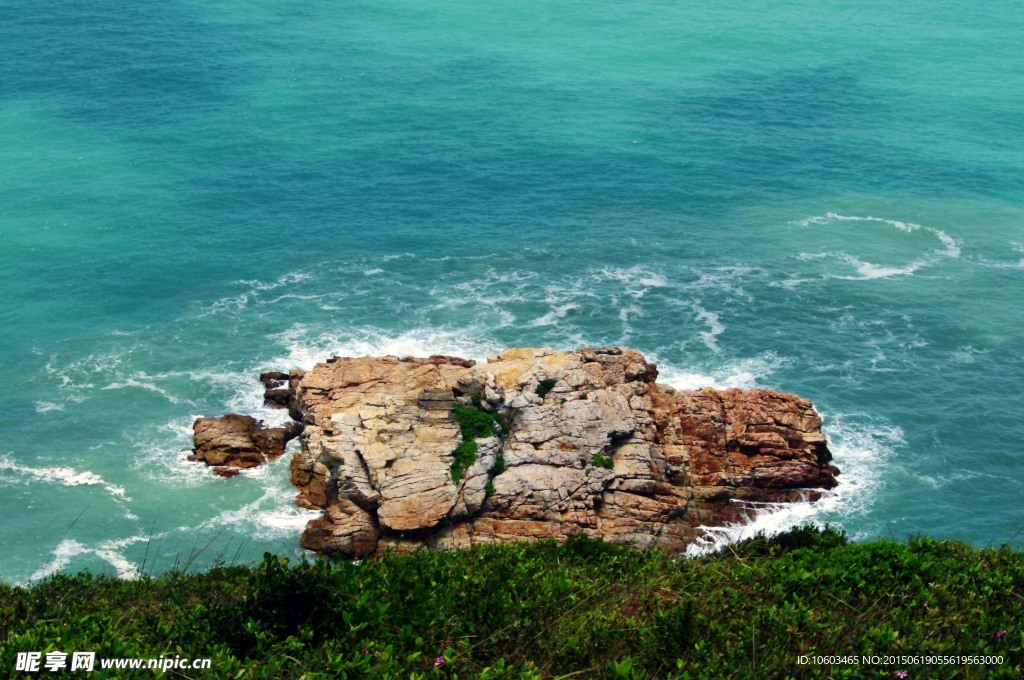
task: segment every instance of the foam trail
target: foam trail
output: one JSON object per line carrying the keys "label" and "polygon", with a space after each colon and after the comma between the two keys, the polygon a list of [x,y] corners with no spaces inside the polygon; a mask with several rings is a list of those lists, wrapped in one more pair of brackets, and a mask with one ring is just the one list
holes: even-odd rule
{"label": "foam trail", "polygon": [[919,269],[935,264],[941,258],[959,259],[961,252],[960,242],[942,230],[914,223],[871,216],[851,216],[830,212],[824,215],[812,216],[796,222],[799,226],[826,225],[832,222],[868,222],[884,224],[906,233],[911,233],[922,230],[932,233],[944,248],[934,250],[929,256],[919,258],[902,267],[885,266],[867,262],[846,253],[800,253],[796,259],[805,260],[831,256],[841,260],[857,269],[858,276],[840,276],[830,275],[829,278],[852,280],[869,280],[911,275]]}
{"label": "foam trail", "polygon": [[829,221],[875,222],[887,224],[905,232],[912,232],[922,228],[919,224],[869,216],[849,216],[843,215],[833,212],[828,212],[824,215],[814,216],[800,220],[797,224],[801,226],[809,226],[812,224],[825,224]]}
{"label": "foam trail", "polygon": [[697,319],[703,322],[708,326],[708,330],[699,332],[699,334],[705,346],[715,354],[722,353],[716,338],[724,332],[725,327],[720,321],[718,313],[708,311],[695,302],[694,307]]}
{"label": "foam trail", "polygon": [[137,388],[153,392],[162,396],[172,403],[179,403],[182,401],[175,397],[163,389],[151,382],[148,382],[149,377],[144,374],[136,374],[122,380],[112,382],[101,389],[106,390],[114,390],[128,388]]}
{"label": "foam trail", "polygon": [[0,470],[7,470],[25,475],[29,475],[46,482],[60,483],[65,486],[100,485],[111,495],[124,500],[132,500],[126,496],[125,489],[107,482],[100,476],[90,471],[81,472],[68,467],[48,467],[36,468],[19,465],[5,457],[0,457]]}
{"label": "foam trail", "polygon": [[835,276],[834,278],[849,279],[869,279],[889,278],[895,276],[911,275],[924,264],[920,261],[916,261],[905,267],[888,267],[865,262],[853,256],[842,254],[836,255],[841,259],[854,267],[860,276],[856,277]]}

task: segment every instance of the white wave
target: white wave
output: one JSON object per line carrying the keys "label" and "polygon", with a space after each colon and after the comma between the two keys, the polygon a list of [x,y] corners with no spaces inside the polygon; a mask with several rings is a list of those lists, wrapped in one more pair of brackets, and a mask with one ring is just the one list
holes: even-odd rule
{"label": "white wave", "polygon": [[559,320],[564,318],[571,311],[579,309],[579,305],[572,303],[567,303],[555,307],[546,314],[532,321],[530,325],[535,327],[556,324]]}
{"label": "white wave", "polygon": [[240,507],[224,510],[194,529],[184,527],[186,531],[205,530],[220,527],[240,527],[248,535],[258,540],[272,540],[299,536],[309,521],[321,516],[321,511],[301,508],[294,503],[296,491],[288,482],[287,473],[283,466],[278,470],[272,464],[251,470],[251,478],[260,478],[264,485],[264,492],[261,497]]}
{"label": "white wave", "polygon": [[717,337],[725,331],[725,326],[720,321],[718,313],[709,311],[700,306],[699,301],[693,304],[697,319],[703,322],[708,326],[708,330],[699,332],[699,334],[705,346],[715,354],[719,354],[721,350],[717,342]]}
{"label": "white wave", "polygon": [[835,276],[832,278],[847,279],[875,279],[909,275],[918,270],[923,263],[920,261],[916,261],[905,267],[888,267],[867,262],[862,261],[855,257],[843,254],[838,254],[839,258],[851,265],[857,270],[859,277]]}
{"label": "white wave", "polygon": [[[1024,243],[1017,242],[1015,241],[1011,241],[1011,247],[1013,251],[1020,253],[1024,253]],[[1017,267],[1024,268],[1024,258],[1021,258],[1017,264]]]}
{"label": "white wave", "polygon": [[944,231],[936,229],[930,229],[945,246],[946,248],[942,254],[947,257],[955,259],[960,257],[962,251],[959,242]]}
{"label": "white wave", "polygon": [[275,304],[283,300],[300,300],[304,301],[317,300],[328,296],[330,294],[308,294],[286,293],[279,296],[266,300],[263,304],[270,305]]}
{"label": "white wave", "polygon": [[633,334],[633,327],[630,319],[644,317],[644,310],[637,305],[628,305],[620,308],[618,316],[622,324],[622,333],[617,344],[624,345],[628,344]]}
{"label": "white wave", "polygon": [[72,558],[83,553],[85,549],[83,545],[72,539],[62,539],[53,550],[49,558],[48,563],[37,570],[29,577],[29,581],[37,581],[48,577],[64,569],[69,565]]}
{"label": "white wave", "polygon": [[829,212],[824,215],[812,216],[796,222],[800,226],[827,225],[833,222],[867,222],[884,224],[906,233],[911,233],[921,230],[931,233],[941,243],[942,248],[934,250],[926,256],[915,259],[904,266],[888,266],[865,261],[853,255],[843,252],[813,253],[801,252],[795,257],[802,261],[832,257],[839,259],[854,267],[858,276],[829,275],[825,278],[832,278],[850,280],[870,280],[912,275],[921,268],[936,264],[941,258],[958,259],[961,254],[961,243],[943,230],[914,223],[871,216],[852,216]]}
{"label": "white wave", "polygon": [[108,483],[100,476],[90,471],[78,471],[68,467],[46,467],[36,468],[17,464],[6,457],[0,456],[0,471],[5,470],[33,477],[45,482],[58,483],[68,487],[79,486],[101,486],[111,495],[124,500],[132,500],[127,497],[124,488]]}
{"label": "white wave", "polygon": [[175,419],[165,423],[152,432],[146,433],[130,442],[137,453],[132,458],[132,468],[140,473],[146,479],[164,484],[170,484],[176,488],[185,486],[192,487],[212,484],[223,481],[212,476],[204,464],[186,460],[191,449],[193,432],[192,424],[198,416],[194,415]]}
{"label": "white wave", "polygon": [[825,224],[831,221],[877,222],[887,224],[905,232],[912,232],[921,228],[921,225],[913,223],[870,216],[851,216],[843,215],[833,212],[828,212],[824,215],[814,216],[806,218],[796,223],[802,226],[808,226],[812,224]]}
{"label": "white wave", "polygon": [[505,328],[514,325],[516,321],[516,317],[514,313],[504,309],[498,308],[496,311],[499,317],[499,321],[495,328]]}
{"label": "white wave", "polygon": [[374,268],[369,268],[364,270],[363,273],[366,276],[372,276],[378,274],[383,273],[383,269],[376,267]]}
{"label": "white wave", "polygon": [[249,288],[250,292],[259,292],[276,289],[288,285],[305,281],[311,279],[311,274],[300,271],[295,271],[280,276],[272,281],[248,280],[238,280],[234,284],[245,286]]}
{"label": "white wave", "polygon": [[[687,548],[687,556],[696,556],[719,550],[731,543],[750,538],[760,533],[771,536],[803,524],[823,525],[827,523],[841,529],[844,519],[863,514],[868,511],[879,488],[888,459],[894,448],[904,443],[903,433],[900,428],[878,422],[870,418],[847,418],[840,415],[832,417],[822,414],[825,422],[822,429],[829,441],[835,464],[841,471],[837,478],[838,485],[814,503],[761,504],[745,503],[741,504],[755,516],[750,522],[717,527],[704,527],[704,536]],[[859,534],[850,537],[856,540],[867,537]]]}
{"label": "white wave", "polygon": [[716,368],[700,370],[673,366],[663,366],[652,353],[651,357],[659,366],[659,381],[679,390],[689,391],[709,387],[717,389],[740,388],[748,389],[764,386],[761,382],[783,365],[784,360],[773,353],[769,352],[758,357],[727,362]]}
{"label": "white wave", "polygon": [[85,555],[92,555],[108,563],[113,567],[118,578],[125,579],[133,579],[139,576],[138,569],[136,565],[125,557],[121,552],[125,548],[137,542],[148,540],[147,536],[134,536],[126,539],[117,539],[104,541],[94,548],[89,548],[74,539],[62,539],[54,549],[47,564],[37,570],[29,577],[29,581],[38,581],[46,578],[67,568],[70,564],[73,558]]}
{"label": "white wave", "polygon": [[64,405],[52,402],[42,401],[35,401],[35,411],[38,413],[44,413],[52,411],[64,410]]}
{"label": "white wave", "polygon": [[296,324],[284,332],[271,337],[285,348],[286,354],[269,364],[284,367],[310,369],[317,363],[334,356],[428,356],[434,354],[443,354],[459,356],[478,361],[501,350],[500,344],[469,331],[451,331],[440,329],[422,328],[393,335],[377,330],[359,330],[335,333],[313,333],[304,324]]}
{"label": "white wave", "polygon": [[958,363],[970,364],[975,362],[977,356],[987,354],[992,350],[986,349],[977,349],[969,345],[967,346],[961,346],[951,353],[951,358]]}
{"label": "white wave", "polygon": [[101,389],[104,390],[113,390],[129,388],[135,388],[150,391],[158,394],[162,396],[172,403],[181,403],[181,400],[175,397],[162,388],[156,385],[151,377],[143,373],[137,373],[132,376],[112,382]]}
{"label": "white wave", "polygon": [[247,307],[252,296],[249,292],[243,294],[221,298],[208,304],[204,310],[196,315],[196,318],[203,318],[210,316],[218,315],[226,311],[232,311],[237,312]]}
{"label": "white wave", "polygon": [[625,284],[625,293],[636,299],[643,297],[650,288],[657,288],[669,286],[667,278],[661,273],[653,272],[646,268],[638,265],[628,268],[602,268],[599,275],[606,279],[615,280]]}
{"label": "white wave", "polygon": [[60,388],[73,394],[87,391],[95,388],[94,380],[99,376],[111,375],[116,374],[116,370],[132,352],[135,348],[126,348],[121,350],[104,354],[91,354],[62,366],[58,365],[58,354],[52,354],[43,369],[46,374],[57,378],[60,382]]}
{"label": "white wave", "polygon": [[762,271],[754,268],[742,266],[723,266],[701,270],[697,279],[686,284],[683,289],[701,292],[710,290],[715,291],[721,291],[746,300],[751,300],[752,296],[745,291],[739,284],[745,278]]}

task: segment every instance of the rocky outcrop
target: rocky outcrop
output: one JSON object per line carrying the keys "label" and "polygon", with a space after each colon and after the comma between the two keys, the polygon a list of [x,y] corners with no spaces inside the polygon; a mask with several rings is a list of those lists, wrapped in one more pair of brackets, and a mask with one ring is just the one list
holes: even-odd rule
{"label": "rocky outcrop", "polygon": [[273,371],[262,373],[259,377],[260,382],[264,384],[264,405],[273,408],[288,409],[293,419],[300,420],[301,418],[295,398],[297,386],[306,372],[299,370],[293,370],[289,372]]}
{"label": "rocky outcrop", "polygon": [[584,534],[641,547],[680,551],[702,533],[703,526],[746,520],[750,503],[811,502],[836,483],[819,417],[806,399],[769,390],[679,391],[657,385],[657,369],[634,350],[607,348],[565,352],[512,348],[480,364],[452,357],[404,360],[396,358],[338,358],[318,365],[299,380],[292,399],[305,424],[301,451],[292,458],[291,473],[300,506],[323,509],[323,516],[310,522],[300,541],[305,548],[350,558],[422,548],[450,548],[503,540],[528,540]]}
{"label": "rocky outcrop", "polygon": [[286,427],[268,428],[255,418],[237,414],[228,414],[217,418],[198,418],[193,425],[194,448],[188,460],[205,462],[209,466],[214,466],[214,473],[226,477],[234,476],[241,469],[256,467],[283,454],[288,441],[298,436],[302,428],[301,423],[293,423]]}

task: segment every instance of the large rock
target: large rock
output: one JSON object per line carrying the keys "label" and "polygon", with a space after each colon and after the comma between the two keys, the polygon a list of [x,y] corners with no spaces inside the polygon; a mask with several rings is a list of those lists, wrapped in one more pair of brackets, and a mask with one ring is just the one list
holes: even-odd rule
{"label": "large rock", "polygon": [[239,469],[256,467],[283,454],[288,441],[298,436],[302,426],[297,422],[286,427],[266,428],[261,421],[249,416],[233,414],[215,418],[199,418],[193,423],[194,448],[189,460],[205,462],[209,466],[217,466],[215,472],[223,476],[232,476]]}
{"label": "large rock", "polygon": [[[304,548],[351,558],[430,547],[449,548],[502,540],[528,540],[584,534],[641,547],[680,551],[701,534],[704,526],[746,520],[750,502],[782,503],[812,501],[836,483],[819,417],[808,400],[770,390],[706,390],[679,393],[656,385],[657,368],[636,351],[618,348],[592,349],[570,352],[516,348],[478,364],[450,357],[403,361],[395,357],[335,359],[318,365],[298,382],[294,400],[306,425],[301,448],[291,462],[292,481],[299,490],[298,505],[325,510],[323,516],[310,522],[301,540]],[[462,428],[453,413],[464,415],[476,410],[502,417],[480,416],[488,425],[476,432],[475,455],[466,460]]]}

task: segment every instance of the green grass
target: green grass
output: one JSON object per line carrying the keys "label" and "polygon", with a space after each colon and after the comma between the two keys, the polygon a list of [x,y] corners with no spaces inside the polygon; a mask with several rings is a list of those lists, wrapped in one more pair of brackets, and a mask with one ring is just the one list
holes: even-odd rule
{"label": "green grass", "polygon": [[[592,540],[480,546],[465,551],[429,552],[350,563],[306,562],[294,564],[269,555],[258,566],[222,568],[195,575],[172,574],[130,582],[86,574],[55,576],[27,589],[0,585],[0,670],[13,675],[18,651],[97,651],[97,657],[161,656],[213,657],[213,676],[239,678],[552,678],[571,674],[575,678],[892,678],[897,670],[906,670],[909,678],[1012,678],[1024,673],[1024,554],[1007,548],[979,549],[959,543],[920,539],[906,544],[882,541],[850,544],[836,531],[802,528],[772,539],[759,538],[734,546],[723,554],[687,561]],[[953,655],[1003,656],[1002,665],[799,665],[799,655]],[[153,677],[153,671],[140,671],[135,677]]]}

